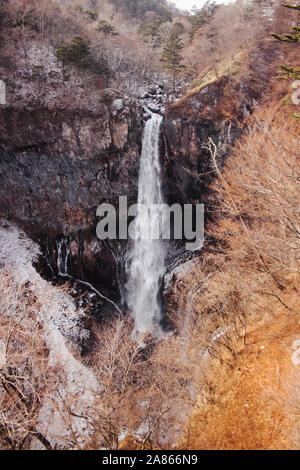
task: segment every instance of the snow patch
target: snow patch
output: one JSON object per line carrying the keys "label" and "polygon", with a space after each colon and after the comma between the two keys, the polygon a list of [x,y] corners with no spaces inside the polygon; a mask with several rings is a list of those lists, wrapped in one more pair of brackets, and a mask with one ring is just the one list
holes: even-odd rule
{"label": "snow patch", "polygon": [[[65,401],[71,399],[77,415],[83,414],[93,403],[94,397],[98,390],[98,384],[92,371],[87,368],[76,359],[68,348],[66,338],[76,343],[90,333],[82,327],[81,322],[85,312],[76,309],[73,299],[66,293],[56,287],[49,284],[37,273],[32,264],[40,253],[39,247],[14,225],[5,222],[0,225],[0,263],[8,268],[17,281],[23,283],[30,282],[30,288],[39,301],[40,307],[39,315],[44,327],[44,336],[45,342],[50,352],[49,365],[56,366],[63,371],[63,377],[58,377],[58,388],[45,401],[40,412],[37,429],[46,435],[49,440],[58,447],[68,438],[68,443],[72,448],[71,436],[76,435],[76,445],[82,445],[91,433],[86,420],[78,417],[70,417],[66,410]],[[0,362],[2,356],[0,343]]]}

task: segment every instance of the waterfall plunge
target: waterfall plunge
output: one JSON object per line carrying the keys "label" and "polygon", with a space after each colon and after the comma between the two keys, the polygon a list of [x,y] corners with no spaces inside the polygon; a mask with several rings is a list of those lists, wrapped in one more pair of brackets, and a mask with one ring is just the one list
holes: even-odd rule
{"label": "waterfall plunge", "polygon": [[162,240],[147,238],[149,227],[149,215],[148,210],[152,205],[151,229],[156,231],[159,227],[160,219],[159,209],[153,211],[153,204],[163,204],[161,184],[161,171],[159,159],[159,136],[162,116],[151,112],[151,118],[146,123],[143,138],[138,187],[138,201],[139,205],[135,222],[135,239],[131,254],[131,261],[129,270],[128,289],[128,305],[135,322],[137,331],[140,333],[160,331],[159,323],[161,319],[161,310],[158,297],[160,280],[164,267],[164,244]]}

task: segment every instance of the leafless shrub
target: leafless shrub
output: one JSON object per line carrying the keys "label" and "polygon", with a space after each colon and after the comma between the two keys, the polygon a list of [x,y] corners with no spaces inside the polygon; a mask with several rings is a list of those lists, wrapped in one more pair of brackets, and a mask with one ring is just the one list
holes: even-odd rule
{"label": "leafless shrub", "polygon": [[[137,338],[132,331],[132,322],[123,318],[119,319],[96,330],[95,335],[97,340],[95,353],[88,363],[92,367],[100,387],[99,391],[92,405],[82,418],[92,426],[93,436],[87,447],[95,449],[104,448],[118,450],[121,436],[127,433],[134,437],[140,448],[146,448],[156,446],[169,448],[174,441],[174,435],[178,437],[193,403],[191,396],[192,377],[189,365],[183,361],[180,352],[179,344],[176,338],[171,338],[154,343],[152,339],[147,335]],[[70,416],[78,416],[78,412],[70,405]]]}
{"label": "leafless shrub", "polygon": [[0,300],[0,346],[1,350],[0,379],[0,448],[27,449],[33,436],[38,439],[47,450],[52,446],[45,436],[36,430],[37,417],[49,384],[48,370],[48,352],[45,346],[41,332],[42,328],[37,316],[38,302],[28,287],[20,285],[14,280],[8,272],[2,269],[0,273],[0,286],[1,291]]}

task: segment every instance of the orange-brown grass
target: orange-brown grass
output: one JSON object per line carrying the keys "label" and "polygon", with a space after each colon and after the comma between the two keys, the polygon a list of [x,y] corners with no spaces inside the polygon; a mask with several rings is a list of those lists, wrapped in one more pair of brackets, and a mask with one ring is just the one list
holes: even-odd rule
{"label": "orange-brown grass", "polygon": [[296,331],[300,331],[297,315],[288,318],[284,311],[275,317],[271,317],[262,325],[252,331],[248,338],[248,344],[232,362],[233,369],[223,365],[216,359],[212,359],[207,372],[207,377],[211,384],[213,395],[209,403],[200,405],[199,409],[193,412],[188,423],[180,447],[191,449],[286,449],[294,448],[293,432],[295,407],[291,397],[295,393],[300,398],[296,388],[296,379],[299,374],[291,359],[292,351],[291,346],[295,338]]}
{"label": "orange-brown grass", "polygon": [[[300,337],[299,265],[300,251],[299,204],[300,184],[300,155],[299,146],[300,122],[291,116],[298,108],[286,99],[278,102],[269,100],[252,118],[247,132],[222,170],[218,166],[217,147],[210,141],[212,164],[217,176],[210,202],[218,221],[208,227],[208,232],[215,240],[215,244],[194,266],[190,274],[177,284],[173,291],[174,309],[170,313],[182,336],[186,338],[186,356],[194,363],[198,384],[198,406],[191,415],[178,447],[193,449],[289,449],[299,447],[299,427],[297,423],[300,405],[299,380],[300,366],[292,362],[292,343]],[[283,98],[290,90],[287,82],[282,83],[274,82],[273,93],[278,98]],[[211,342],[214,332],[226,329],[226,333],[215,341]],[[204,362],[205,349],[209,353]]]}

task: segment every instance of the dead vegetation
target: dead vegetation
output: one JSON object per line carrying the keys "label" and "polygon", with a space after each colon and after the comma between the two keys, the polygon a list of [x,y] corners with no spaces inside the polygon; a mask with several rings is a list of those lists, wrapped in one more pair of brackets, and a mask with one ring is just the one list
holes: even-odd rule
{"label": "dead vegetation", "polygon": [[[87,0],[81,0],[77,2],[16,0],[5,0],[0,7],[0,46],[5,44],[3,62],[16,68],[14,57],[22,51],[25,70],[32,46],[36,44],[47,48],[52,51],[60,51],[58,57],[62,59],[62,48],[80,37],[89,48],[89,60],[84,61],[85,67],[76,69],[76,75],[82,77],[86,86],[93,88],[104,88],[111,87],[136,95],[140,92],[140,86],[150,86],[162,80],[168,86],[168,76],[163,71],[161,59],[162,52],[175,28],[184,44],[184,64],[179,81],[186,89],[186,80],[192,83],[193,89],[216,80],[225,75],[237,74],[235,69],[248,67],[248,55],[271,31],[279,33],[295,22],[295,12],[282,8],[277,0],[267,5],[263,2],[248,3],[244,2],[213,8],[213,14],[209,15],[206,11],[207,5],[193,15],[176,11],[170,5],[168,15],[153,11],[147,11],[141,16],[127,13],[120,6],[116,7],[112,1],[106,0],[91,2]],[[63,70],[63,83],[69,80],[74,68],[68,64],[69,73],[66,73],[65,64],[60,61],[57,62]],[[42,61],[35,68],[35,79],[44,82]],[[195,18],[198,14],[204,18],[194,30]]]}
{"label": "dead vegetation", "polygon": [[46,399],[51,401],[63,417],[63,431],[68,433],[59,443],[59,448],[98,449],[145,448],[172,448],[176,442],[177,448],[204,449],[264,449],[293,448],[299,445],[299,404],[298,371],[291,359],[293,342],[299,338],[299,189],[300,177],[298,141],[300,123],[291,117],[291,104],[266,105],[252,117],[247,132],[221,170],[218,161],[218,149],[212,139],[208,143],[211,153],[211,171],[217,173],[210,202],[218,220],[207,229],[213,242],[186,278],[176,281],[170,301],[170,318],[176,328],[176,333],[156,343],[150,337],[137,338],[132,334],[132,322],[120,316],[111,323],[104,323],[95,330],[95,347],[93,355],[84,361],[99,387],[88,390],[88,399],[83,406],[78,397],[82,392],[69,390],[64,371],[51,368],[43,337],[43,327],[38,319],[39,305],[29,287],[18,285],[5,270],[1,275],[1,404],[1,448],[29,448],[33,438],[37,438],[45,448],[54,448],[49,436],[38,433],[36,426],[42,405]]}
{"label": "dead vegetation", "polygon": [[[2,269],[0,273],[1,296],[0,301],[0,448],[13,450],[44,448],[49,449],[119,449],[126,434],[136,448],[170,448],[179,437],[193,404],[189,387],[192,383],[192,370],[181,353],[181,346],[176,337],[161,340],[155,344],[150,336],[135,338],[132,321],[125,317],[117,317],[111,322],[94,328],[94,352],[79,363],[71,346],[67,342],[60,344],[61,336],[54,336],[56,351],[46,346],[47,337],[55,333],[50,326],[41,321],[41,306],[29,283],[25,285],[17,282],[8,271]],[[43,304],[56,302],[52,297],[46,298],[46,290]],[[68,354],[64,351],[66,346],[70,349]]]}
{"label": "dead vegetation", "polygon": [[[203,258],[181,282],[176,282],[170,302],[169,316],[175,326],[176,334],[155,343],[148,336],[138,339],[133,336],[131,322],[126,318],[117,317],[112,323],[104,323],[95,330],[95,349],[92,356],[86,359],[86,365],[96,379],[99,389],[91,391],[91,398],[83,409],[71,393],[58,396],[66,428],[73,436],[60,443],[61,448],[111,449],[130,448],[171,448],[176,442],[179,448],[202,449],[273,449],[299,447],[299,405],[298,372],[291,360],[292,344],[299,334],[299,257],[300,253],[299,198],[300,171],[299,158],[299,121],[292,117],[293,108],[282,103],[275,105],[266,105],[254,114],[246,134],[223,169],[219,167],[217,142],[210,140],[207,144],[211,154],[211,171],[216,175],[210,205],[218,221],[209,227],[208,234],[213,241]],[[0,278],[0,448],[28,449],[34,436],[47,449],[54,448],[48,437],[37,431],[38,418],[44,400],[55,395],[57,380],[64,386],[65,375],[49,366],[49,352],[45,346],[43,326],[38,317],[40,305],[28,287],[17,284],[7,271],[2,270]],[[55,48],[58,42],[83,33],[90,39],[92,54],[103,44],[102,53],[111,70],[115,71],[117,84],[122,82],[122,73],[145,74],[144,47],[139,48],[137,61],[129,60],[133,53],[118,46],[116,38],[110,41],[104,38],[92,40],[93,23],[75,12],[70,20],[67,9],[58,22],[55,8],[46,2],[16,2],[11,0],[5,4],[11,7],[9,18],[18,45],[22,44],[26,58],[26,46],[31,39],[48,40]],[[236,31],[222,43],[224,32],[221,13],[216,16],[214,26],[218,38],[216,54],[204,52],[218,62],[195,63],[193,54],[187,56],[196,72],[202,74],[202,68],[211,72],[205,79],[210,81],[232,70],[236,48],[241,47],[237,37],[245,21],[244,11],[238,9],[235,14]],[[246,29],[242,38],[249,50],[262,31],[255,15],[253,29]],[[128,32],[123,24],[118,37],[122,44]],[[90,430],[84,442],[78,438],[82,428]],[[223,64],[224,49],[228,46],[231,52]],[[194,48],[203,39],[200,35],[193,40]],[[138,37],[134,35],[129,49],[134,47]],[[74,420],[84,423],[81,427],[74,426]]]}
{"label": "dead vegetation", "polygon": [[38,414],[46,393],[50,392],[51,382],[49,378],[48,351],[43,340],[42,331],[43,327],[38,320],[37,314],[39,306],[37,300],[26,286],[18,285],[7,271],[2,270],[0,274],[1,293],[0,298],[0,382],[0,447],[5,449],[9,448],[15,450],[26,449],[34,436],[47,450],[51,449],[51,444],[45,436],[36,430]]}
{"label": "dead vegetation", "polygon": [[198,365],[199,409],[193,412],[187,427],[185,437],[181,442],[182,447],[212,449],[264,449],[293,448],[297,445],[295,439],[295,404],[300,398],[297,391],[298,374],[291,360],[293,339],[299,335],[299,257],[300,253],[299,210],[300,157],[299,152],[299,124],[289,113],[291,106],[280,103],[257,111],[251,120],[248,131],[222,170],[218,166],[217,147],[211,138],[208,144],[211,154],[211,168],[217,175],[210,202],[218,220],[208,228],[208,234],[214,241],[201,261],[197,262],[188,277],[175,284],[172,315],[182,335],[186,337],[186,354]]}
{"label": "dead vegetation", "polygon": [[170,448],[175,439],[179,437],[183,425],[186,420],[192,401],[186,384],[191,383],[191,369],[182,359],[178,342],[174,337],[154,344],[150,336],[136,338],[133,333],[132,322],[125,318],[118,318],[115,322],[98,328],[96,332],[97,339],[95,352],[89,360],[89,364],[93,369],[101,388],[87,419],[92,423],[93,437],[87,448],[96,448],[119,449],[122,441],[125,436],[133,443],[135,448],[143,449],[148,448]]}

